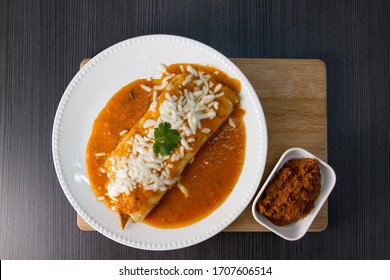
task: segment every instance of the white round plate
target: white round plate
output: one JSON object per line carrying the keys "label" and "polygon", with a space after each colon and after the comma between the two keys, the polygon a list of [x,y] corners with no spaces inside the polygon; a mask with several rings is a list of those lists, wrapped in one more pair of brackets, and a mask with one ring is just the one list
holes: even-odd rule
{"label": "white round plate", "polygon": [[[78,213],[94,228],[107,237],[125,245],[146,250],[168,250],[186,247],[208,239],[221,231],[237,218],[247,206],[258,188],[265,166],[267,151],[267,130],[264,114],[258,98],[253,88],[245,76],[229,59],[210,47],[191,39],[169,35],[149,35],[125,40],[101,52],[87,63],[74,77],[65,91],[58,107],[53,126],[52,148],[54,164],[59,181],[67,198]],[[160,63],[169,64],[182,62],[213,65],[242,82],[241,105],[246,111],[244,119],[247,134],[245,161],[241,175],[233,191],[221,206],[204,219],[192,225],[177,229],[161,229],[142,224],[129,224],[123,232],[120,227],[117,214],[108,210],[104,204],[91,201],[94,195],[89,185],[85,164],[85,151],[94,120],[110,98],[114,94],[123,86],[136,79],[160,74],[158,67]]]}

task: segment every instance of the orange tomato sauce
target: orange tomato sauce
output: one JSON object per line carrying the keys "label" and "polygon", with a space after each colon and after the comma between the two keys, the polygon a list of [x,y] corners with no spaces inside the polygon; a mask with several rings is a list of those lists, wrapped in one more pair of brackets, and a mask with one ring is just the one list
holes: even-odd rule
{"label": "orange tomato sauce", "polygon": [[235,124],[236,128],[231,127],[227,121],[215,132],[196,155],[193,162],[187,165],[182,174],[180,182],[185,186],[189,194],[186,198],[176,185],[166,193],[160,202],[144,220],[144,222],[150,225],[162,228],[176,228],[192,224],[202,219],[207,216],[220,206],[231,192],[235,185],[241,172],[244,161],[245,151],[245,127],[243,121],[244,111],[238,108],[233,111],[231,117]]}
{"label": "orange tomato sauce", "polygon": [[[234,187],[240,175],[244,161],[245,153],[245,126],[243,121],[244,111],[240,108],[236,108],[230,117],[234,123],[235,129],[226,120],[202,147],[195,157],[193,162],[187,165],[182,174],[180,181],[188,191],[187,198],[176,185],[171,188],[143,222],[152,226],[162,228],[177,228],[192,224],[206,217],[222,204]],[[105,187],[107,175],[101,171],[105,161],[112,151],[116,148],[122,137],[120,133],[125,130],[129,131],[147,111],[152,101],[152,94],[142,89],[141,84],[151,87],[158,84],[160,80],[153,80],[149,81],[142,79],[133,82],[120,89],[109,101],[95,120],[86,151],[86,167],[91,187],[97,197],[104,196],[106,192]],[[111,209],[110,199],[106,198],[103,202]],[[95,156],[100,153],[105,153],[105,156]],[[171,67],[170,71],[174,72]]]}

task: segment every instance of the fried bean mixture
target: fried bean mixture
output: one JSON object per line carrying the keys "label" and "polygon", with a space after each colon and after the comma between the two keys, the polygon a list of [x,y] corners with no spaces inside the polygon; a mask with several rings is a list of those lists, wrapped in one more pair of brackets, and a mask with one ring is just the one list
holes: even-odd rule
{"label": "fried bean mixture", "polygon": [[260,213],[266,216],[270,221],[279,226],[288,225],[308,215],[311,210],[314,206],[314,202],[317,198],[320,192],[321,182],[321,178],[320,171],[317,160],[307,158],[305,159],[294,159],[289,161],[278,171],[273,179],[268,185],[258,202],[259,209]]}

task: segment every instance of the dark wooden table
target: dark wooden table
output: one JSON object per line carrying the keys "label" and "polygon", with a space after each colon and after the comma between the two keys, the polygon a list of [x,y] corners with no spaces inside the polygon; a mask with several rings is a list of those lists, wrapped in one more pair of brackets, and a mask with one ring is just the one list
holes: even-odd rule
{"label": "dark wooden table", "polygon": [[[191,1],[12,1],[0,0],[0,259],[390,259],[390,20],[390,1]],[[321,233],[310,233],[297,242],[288,242],[271,233],[222,233],[200,244],[185,249],[163,252],[151,252],[126,247],[116,243],[95,232],[81,232],[76,225],[76,213],[64,195],[57,179],[52,160],[51,139],[53,120],[59,101],[67,85],[77,71],[81,60],[94,55],[113,44],[131,37],[155,33],[174,34],[189,37],[210,45],[229,57],[280,58],[320,58],[327,65],[328,147],[328,161],[334,168],[338,177],[337,184],[329,199],[329,227]]]}

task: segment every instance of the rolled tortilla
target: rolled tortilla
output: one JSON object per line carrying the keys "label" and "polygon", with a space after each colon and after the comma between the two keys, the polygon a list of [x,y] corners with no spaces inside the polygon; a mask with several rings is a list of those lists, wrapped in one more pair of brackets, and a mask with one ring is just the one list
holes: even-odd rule
{"label": "rolled tortilla", "polygon": [[[239,102],[239,92],[237,88],[231,87],[231,82],[223,83],[215,76],[222,75],[213,68],[194,65],[185,65],[180,68],[188,70],[174,76],[163,92],[157,98],[157,92],[154,94],[155,98],[147,112],[139,121],[124,137],[105,162],[108,179],[106,187],[108,195],[111,199],[120,218],[122,227],[127,223],[128,217],[133,223],[141,222],[158,203],[165,193],[178,181],[183,170],[196,154],[201,147],[228,117]],[[154,128],[165,122],[170,123],[171,127],[179,132],[181,136],[181,143],[167,156],[162,156],[154,153],[152,148],[154,141]]]}

